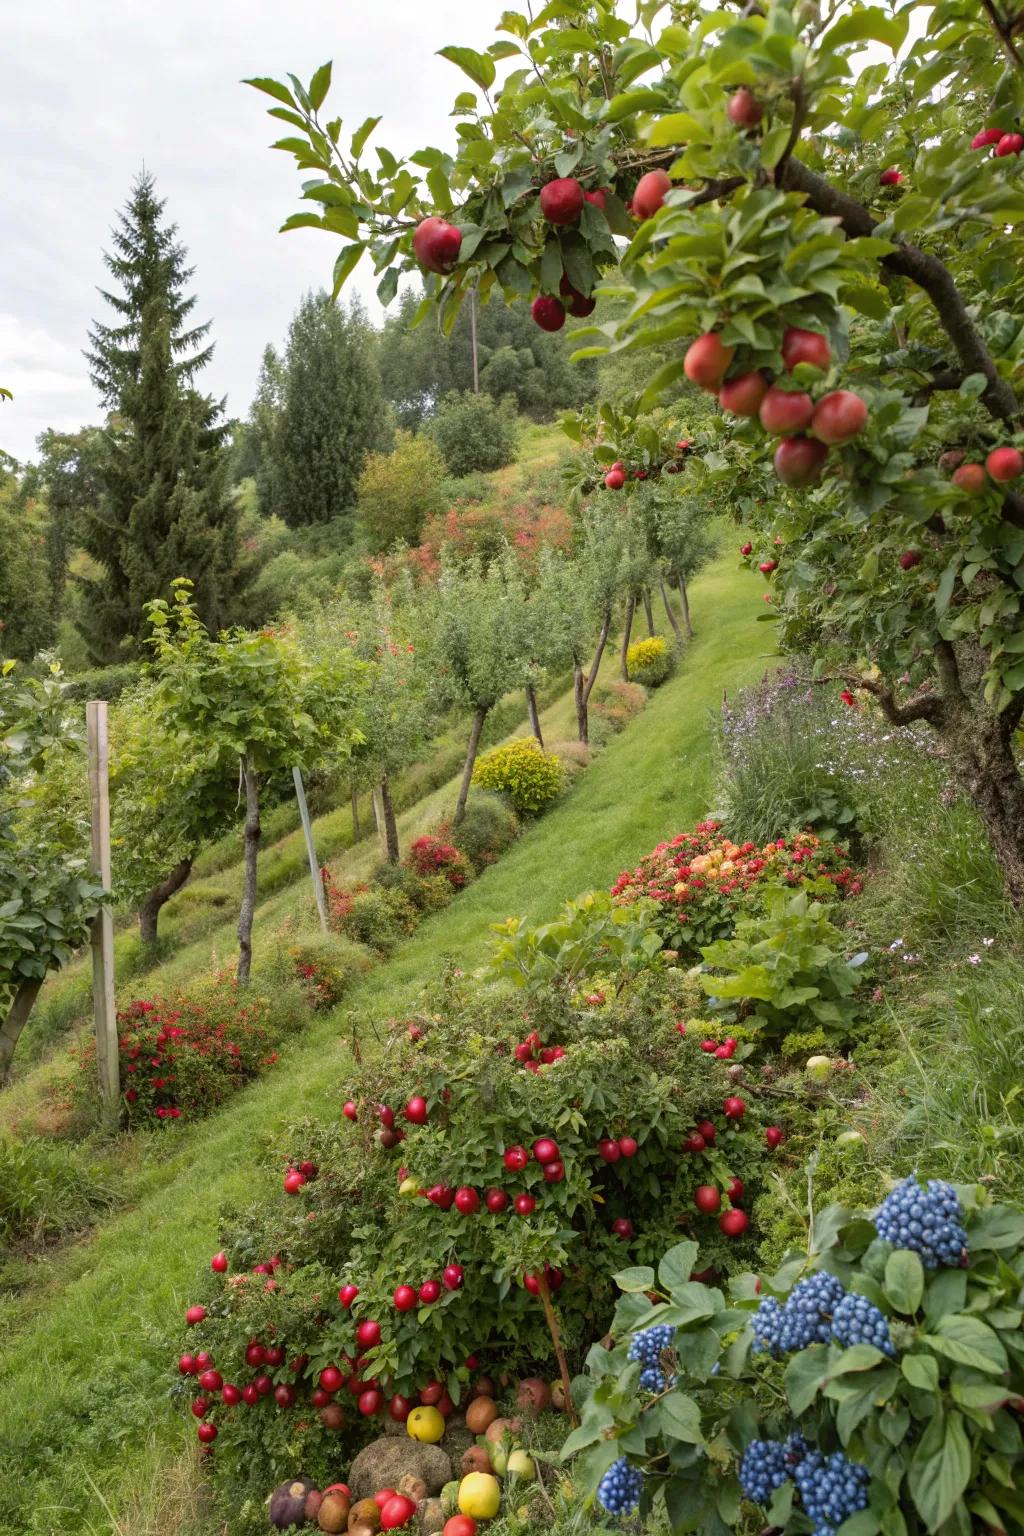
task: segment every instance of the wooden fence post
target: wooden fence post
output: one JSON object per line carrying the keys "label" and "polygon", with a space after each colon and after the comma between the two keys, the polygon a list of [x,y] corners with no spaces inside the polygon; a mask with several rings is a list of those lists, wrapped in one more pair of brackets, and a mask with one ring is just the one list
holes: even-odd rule
{"label": "wooden fence post", "polygon": [[111,887],[111,865],[108,768],[109,762],[107,702],[100,700],[88,701],[86,710],[91,821],[92,868],[108,894],[92,924],[91,935],[93,997],[99,1083],[104,1119],[109,1126],[115,1125],[119,1114],[120,1098],[119,1056],[114,984],[113,914],[109,894]]}
{"label": "wooden fence post", "polygon": [[314,897],[319,915],[322,931],[326,934],[328,930],[328,918],[323,880],[314,842],[310,817],[300,767],[294,766],[292,771],[296,796],[305,839]]}

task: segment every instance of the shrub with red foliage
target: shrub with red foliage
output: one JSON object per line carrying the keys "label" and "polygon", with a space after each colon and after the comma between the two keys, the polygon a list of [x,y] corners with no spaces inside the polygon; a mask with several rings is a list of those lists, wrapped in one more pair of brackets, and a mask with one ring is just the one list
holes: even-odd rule
{"label": "shrub with red foliage", "polygon": [[702,946],[732,935],[738,917],[758,910],[765,890],[777,886],[808,890],[823,898],[862,890],[845,850],[808,832],[776,840],[759,849],[752,841],[738,845],[720,834],[720,823],[710,820],[698,823],[694,830],[657,845],[633,871],[622,872],[611,889],[616,904],[627,904],[647,897],[658,904],[657,926],[666,944],[698,959]]}
{"label": "shrub with red foliage", "polygon": [[443,874],[454,889],[462,889],[468,882],[470,875],[468,862],[462,853],[454,846],[438,836],[428,834],[415,839],[408,849],[407,862],[414,872],[421,877]]}

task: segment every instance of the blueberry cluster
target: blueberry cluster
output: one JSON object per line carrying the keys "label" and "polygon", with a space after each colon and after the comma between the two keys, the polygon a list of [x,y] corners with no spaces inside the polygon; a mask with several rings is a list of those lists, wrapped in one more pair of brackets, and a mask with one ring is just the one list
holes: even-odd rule
{"label": "blueberry cluster", "polygon": [[639,1361],[648,1367],[659,1368],[661,1353],[672,1345],[675,1332],[673,1327],[666,1325],[656,1325],[635,1334],[631,1339],[628,1351],[628,1360]]}
{"label": "blueberry cluster", "polygon": [[879,1237],[897,1247],[917,1252],[928,1270],[944,1266],[961,1266],[967,1262],[967,1235],[963,1225],[963,1214],[952,1186],[945,1181],[930,1179],[924,1189],[912,1174],[902,1181],[882,1203],[875,1217],[875,1226]]}
{"label": "blueberry cluster", "polygon": [[631,1465],[625,1457],[619,1457],[603,1476],[597,1490],[597,1500],[610,1515],[621,1515],[633,1511],[638,1505],[643,1483],[643,1474],[639,1469]]}
{"label": "blueberry cluster", "polygon": [[895,1352],[887,1321],[881,1311],[862,1295],[851,1292],[844,1296],[834,1309],[832,1317],[832,1335],[836,1342],[846,1347],[861,1343],[872,1345],[886,1355],[894,1356]]}
{"label": "blueberry cluster", "polygon": [[768,1351],[775,1357],[779,1353],[777,1341],[782,1318],[782,1306],[775,1297],[766,1297],[761,1302],[751,1324],[754,1340],[754,1351]]}
{"label": "blueberry cluster", "polygon": [[815,1342],[828,1343],[831,1338],[831,1314],[845,1295],[841,1282],[834,1276],[824,1271],[819,1271],[798,1282],[782,1307],[773,1297],[762,1301],[752,1322],[756,1348],[766,1350],[775,1356],[802,1349]]}
{"label": "blueberry cluster", "polygon": [[640,1389],[653,1393],[662,1393],[668,1385],[667,1379],[663,1371],[658,1366],[648,1366],[642,1370],[639,1380]]}
{"label": "blueberry cluster", "polygon": [[753,1502],[763,1505],[769,1505],[773,1492],[791,1477],[791,1469],[787,1464],[785,1443],[776,1441],[754,1440],[746,1448],[739,1466],[739,1482],[745,1496]]}
{"label": "blueberry cluster", "polygon": [[849,1461],[843,1453],[838,1451],[825,1458],[819,1451],[809,1451],[796,1466],[793,1475],[805,1511],[814,1526],[815,1536],[833,1536],[837,1528],[849,1517],[867,1506],[870,1475],[867,1468],[860,1464]]}

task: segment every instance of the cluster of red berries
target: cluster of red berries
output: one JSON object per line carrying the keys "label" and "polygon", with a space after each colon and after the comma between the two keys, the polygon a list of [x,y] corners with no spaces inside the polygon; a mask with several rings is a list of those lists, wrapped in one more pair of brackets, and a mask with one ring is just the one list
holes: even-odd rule
{"label": "cluster of red berries", "polygon": [[550,1046],[543,1045],[539,1034],[535,1029],[521,1042],[514,1047],[513,1056],[528,1071],[538,1073],[543,1065],[550,1065],[566,1056],[566,1048],[560,1045]]}
{"label": "cluster of red berries", "polygon": [[678,474],[684,467],[681,461],[691,452],[692,446],[689,439],[680,439],[675,446],[675,457],[630,471],[623,460],[616,460],[605,474],[603,482],[606,489],[616,491],[622,489],[628,479],[641,482],[651,477],[656,477],[663,471],[668,474]]}
{"label": "cluster of red berries", "polygon": [[1024,149],[1024,135],[1016,131],[1009,131],[996,127],[991,127],[981,131],[974,136],[971,143],[971,149],[992,149],[994,157],[1018,156]]}

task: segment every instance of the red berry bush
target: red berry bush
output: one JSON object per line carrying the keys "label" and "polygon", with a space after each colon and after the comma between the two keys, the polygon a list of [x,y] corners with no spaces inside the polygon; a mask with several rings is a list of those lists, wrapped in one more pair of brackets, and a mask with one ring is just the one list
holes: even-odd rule
{"label": "red berry bush", "polygon": [[666,945],[697,960],[703,946],[732,934],[738,916],[760,911],[765,892],[780,885],[793,889],[805,889],[822,898],[861,891],[861,881],[852,868],[845,850],[808,832],[777,839],[760,848],[750,841],[739,845],[721,833],[720,822],[711,819],[697,824],[694,830],[657,845],[634,870],[621,873],[611,890],[617,904],[630,904],[646,897],[657,904],[656,926]]}
{"label": "red berry bush", "polygon": [[426,834],[414,840],[408,850],[407,861],[412,870],[422,879],[441,874],[455,890],[461,890],[472,876],[466,857],[453,844],[436,835]]}

